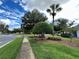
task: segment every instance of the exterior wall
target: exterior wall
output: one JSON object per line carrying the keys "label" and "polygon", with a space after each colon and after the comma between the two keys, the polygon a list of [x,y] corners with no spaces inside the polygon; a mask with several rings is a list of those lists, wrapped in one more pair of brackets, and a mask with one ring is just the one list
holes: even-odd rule
{"label": "exterior wall", "polygon": [[77,38],[79,38],[79,29],[77,32]]}

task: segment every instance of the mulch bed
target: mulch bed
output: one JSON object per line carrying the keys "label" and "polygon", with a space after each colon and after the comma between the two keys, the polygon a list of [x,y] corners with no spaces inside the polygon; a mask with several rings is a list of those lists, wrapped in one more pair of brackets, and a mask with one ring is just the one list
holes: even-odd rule
{"label": "mulch bed", "polygon": [[54,43],[58,43],[63,44],[67,46],[79,48],[79,44],[74,42],[72,42],[68,40],[57,41],[47,40],[47,42]]}
{"label": "mulch bed", "polygon": [[48,37],[47,40],[59,41],[62,41],[62,38],[52,37]]}
{"label": "mulch bed", "polygon": [[[53,38],[53,40],[51,36],[51,38],[41,38],[37,36],[33,37],[29,37],[38,41],[42,40],[45,40],[50,43],[59,43],[63,44],[67,46],[79,48],[79,43],[73,42],[72,40],[72,42],[69,40],[64,40],[60,38]],[[43,42],[44,41],[42,41],[42,42]]]}
{"label": "mulch bed", "polygon": [[72,47],[76,47],[79,48],[79,44],[74,42],[68,41],[64,41],[63,39],[62,43],[64,43],[64,44]]}

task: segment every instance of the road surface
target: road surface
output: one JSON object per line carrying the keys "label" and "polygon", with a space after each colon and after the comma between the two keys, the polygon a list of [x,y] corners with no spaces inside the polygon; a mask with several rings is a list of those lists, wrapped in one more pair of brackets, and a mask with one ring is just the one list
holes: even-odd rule
{"label": "road surface", "polygon": [[8,35],[0,35],[0,47],[4,45],[13,40],[16,38],[16,35],[12,34]]}

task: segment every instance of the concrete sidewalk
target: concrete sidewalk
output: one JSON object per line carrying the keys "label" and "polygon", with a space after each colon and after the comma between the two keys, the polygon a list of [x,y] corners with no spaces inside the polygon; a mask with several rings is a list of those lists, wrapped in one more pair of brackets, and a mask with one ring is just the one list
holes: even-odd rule
{"label": "concrete sidewalk", "polygon": [[21,49],[19,54],[18,54],[16,59],[35,59],[32,49],[29,42],[27,38],[24,38]]}

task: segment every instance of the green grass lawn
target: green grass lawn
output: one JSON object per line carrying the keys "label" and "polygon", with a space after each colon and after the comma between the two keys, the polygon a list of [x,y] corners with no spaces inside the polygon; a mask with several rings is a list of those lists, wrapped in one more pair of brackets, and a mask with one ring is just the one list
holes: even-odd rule
{"label": "green grass lawn", "polygon": [[33,51],[35,55],[36,59],[79,59],[79,48],[75,48],[66,46],[62,44],[57,43],[53,43],[53,44],[45,41],[41,42],[43,41],[39,42],[41,41],[35,41],[31,39],[30,38],[30,42],[33,49]]}
{"label": "green grass lawn", "polygon": [[22,38],[16,38],[15,40],[2,48],[0,48],[0,59],[16,59],[17,54],[19,51],[21,46],[22,40]]}

